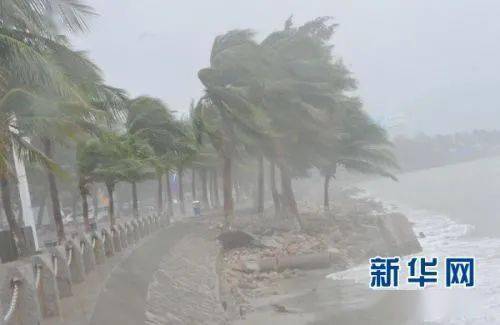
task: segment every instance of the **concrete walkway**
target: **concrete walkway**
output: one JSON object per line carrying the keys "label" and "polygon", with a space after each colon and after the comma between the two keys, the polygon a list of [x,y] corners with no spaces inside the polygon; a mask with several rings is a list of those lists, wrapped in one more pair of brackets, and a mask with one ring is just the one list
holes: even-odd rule
{"label": "concrete walkway", "polygon": [[147,298],[148,287],[159,264],[163,257],[169,253],[172,247],[185,236],[194,232],[198,232],[202,229],[202,225],[190,222],[185,223],[178,223],[171,226],[156,233],[139,247],[138,247],[127,257],[113,269],[103,289],[100,293],[97,299],[93,315],[90,320],[89,324],[100,325],[109,325],[113,324],[128,325],[126,324],[135,325],[145,324],[146,320],[145,314],[145,310]]}

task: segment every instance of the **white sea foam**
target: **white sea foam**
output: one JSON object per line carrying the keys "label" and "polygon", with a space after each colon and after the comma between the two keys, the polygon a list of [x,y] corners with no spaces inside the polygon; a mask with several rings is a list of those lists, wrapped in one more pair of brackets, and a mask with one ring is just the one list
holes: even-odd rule
{"label": "white sea foam", "polygon": [[[476,265],[475,276],[475,287],[471,289],[443,289],[444,285],[439,285],[422,291],[421,310],[425,321],[443,324],[500,324],[500,238],[478,237],[470,235],[475,228],[471,225],[457,223],[447,216],[422,209],[413,209],[395,202],[385,202],[384,206],[388,209],[405,214],[414,225],[415,234],[423,233],[426,237],[419,240],[424,250],[417,255],[429,257],[438,257],[442,262],[445,257],[474,257]],[[369,283],[369,265],[367,263],[348,270],[332,274],[327,277],[334,280],[343,279],[353,280],[357,283]],[[366,191],[358,195],[374,197]],[[409,289],[408,285],[402,285],[402,290]],[[401,264],[405,264],[407,257]]]}

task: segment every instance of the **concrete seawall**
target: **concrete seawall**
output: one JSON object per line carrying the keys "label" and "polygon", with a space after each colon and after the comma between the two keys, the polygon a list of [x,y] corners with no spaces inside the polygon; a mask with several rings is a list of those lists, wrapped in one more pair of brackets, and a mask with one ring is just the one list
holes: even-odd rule
{"label": "concrete seawall", "polygon": [[185,225],[176,225],[166,228],[167,218],[150,216],[121,224],[111,229],[102,229],[98,232],[77,234],[60,246],[48,249],[35,256],[0,266],[0,324],[13,325],[21,325],[90,324],[144,324],[143,318],[130,318],[134,315],[143,317],[148,283],[162,256],[168,248],[170,242],[183,233],[178,228]]}

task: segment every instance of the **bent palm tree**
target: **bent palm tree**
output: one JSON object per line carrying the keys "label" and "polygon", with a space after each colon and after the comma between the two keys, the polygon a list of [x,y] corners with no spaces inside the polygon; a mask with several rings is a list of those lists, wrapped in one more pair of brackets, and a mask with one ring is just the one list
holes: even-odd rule
{"label": "bent palm tree", "polygon": [[234,30],[215,38],[210,57],[210,67],[199,71],[198,76],[205,88],[205,95],[199,102],[195,109],[196,121],[201,131],[207,134],[213,146],[218,152],[223,164],[222,172],[225,226],[230,227],[234,214],[234,205],[232,193],[233,186],[232,175],[233,159],[242,144],[242,137],[264,137],[262,117],[257,106],[253,105],[249,100],[257,77],[264,67],[260,64],[262,59],[258,44],[253,39],[254,33],[248,30]]}
{"label": "bent palm tree", "polygon": [[392,143],[389,140],[386,131],[374,122],[371,119],[361,108],[361,104],[358,100],[351,98],[345,98],[342,103],[335,113],[333,124],[337,124],[338,137],[332,151],[328,152],[329,157],[325,163],[320,169],[324,177],[324,207],[325,211],[329,211],[329,187],[331,179],[334,178],[338,167],[341,166],[347,170],[365,174],[377,175],[397,181],[393,171],[399,169],[396,158],[391,150]]}
{"label": "bent palm tree", "polygon": [[182,172],[182,167],[193,153],[194,148],[188,139],[185,125],[179,121],[175,120],[174,116],[167,106],[161,100],[154,98],[145,96],[141,96],[130,101],[128,106],[127,127],[129,133],[144,139],[152,147],[156,157],[155,162],[155,168],[158,180],[158,202],[157,206],[158,213],[163,213],[163,194],[162,177],[164,173],[167,173],[167,193],[169,197],[169,209],[171,209],[171,196],[168,172],[176,165]]}
{"label": "bent palm tree", "polygon": [[[4,202],[3,206],[9,221],[9,225],[21,248],[24,244],[11,207],[9,189],[9,176],[11,169],[9,165],[9,157],[12,149],[17,150],[22,158],[31,161],[36,160],[54,168],[55,164],[24,140],[23,129],[15,122],[19,117],[20,111],[30,104],[27,100],[31,96],[30,92],[34,89],[42,87],[49,87],[56,90],[58,94],[69,92],[67,85],[62,81],[63,75],[59,69],[47,59],[44,51],[30,40],[19,34],[28,32],[33,36],[38,35],[46,37],[52,37],[58,22],[67,28],[75,31],[84,29],[84,17],[92,12],[91,8],[86,6],[78,1],[34,0],[6,0],[1,3],[0,18],[0,116],[0,181],[2,185],[2,198]],[[11,105],[17,101],[16,106]]]}
{"label": "bent palm tree", "polygon": [[127,135],[120,136],[115,133],[107,133],[103,132],[98,138],[92,138],[79,148],[78,155],[79,173],[91,182],[100,182],[104,183],[108,192],[108,204],[109,219],[111,226],[115,226],[114,192],[116,184],[121,181],[134,182],[142,178],[147,171],[147,167],[150,163],[151,148],[141,139],[133,136]]}
{"label": "bent palm tree", "polygon": [[26,108],[31,97],[27,94],[22,95],[18,92],[12,92],[9,96],[4,96],[0,104],[0,180],[3,206],[10,229],[15,237],[21,252],[24,253],[26,243],[23,241],[23,237],[12,208],[12,204],[10,198],[10,178],[14,173],[10,161],[12,152],[16,151],[20,159],[26,162],[36,162],[41,163],[51,170],[57,170],[56,164],[41,152],[25,140],[24,128],[20,128],[16,122],[16,118],[20,116],[27,111]]}

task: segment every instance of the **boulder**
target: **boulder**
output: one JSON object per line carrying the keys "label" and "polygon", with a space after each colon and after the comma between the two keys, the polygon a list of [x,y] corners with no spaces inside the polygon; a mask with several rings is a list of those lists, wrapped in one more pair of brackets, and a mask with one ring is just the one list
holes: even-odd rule
{"label": "boulder", "polygon": [[388,253],[391,255],[398,255],[402,256],[420,252],[422,248],[417,238],[409,221],[403,214],[397,213],[392,213],[390,214],[379,216],[378,223],[380,231],[387,245]]}
{"label": "boulder", "polygon": [[237,230],[238,231],[227,231],[220,234],[217,238],[225,250],[228,250],[241,247],[247,247],[252,245],[255,241],[254,237],[246,232]]}

